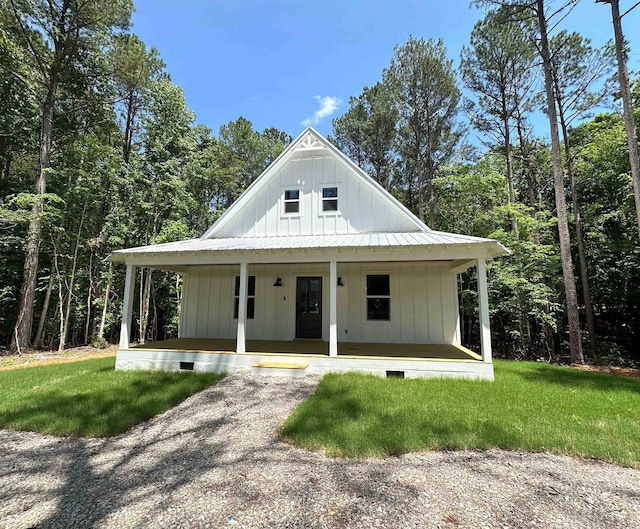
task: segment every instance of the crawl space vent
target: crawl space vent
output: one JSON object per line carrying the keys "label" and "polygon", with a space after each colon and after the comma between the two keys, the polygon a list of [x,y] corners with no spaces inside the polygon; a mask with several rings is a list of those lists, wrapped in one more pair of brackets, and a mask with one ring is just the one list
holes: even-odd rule
{"label": "crawl space vent", "polygon": [[180,370],[191,371],[195,370],[194,369],[194,362],[180,362]]}
{"label": "crawl space vent", "polygon": [[386,377],[389,378],[405,378],[405,374],[404,371],[386,371]]}

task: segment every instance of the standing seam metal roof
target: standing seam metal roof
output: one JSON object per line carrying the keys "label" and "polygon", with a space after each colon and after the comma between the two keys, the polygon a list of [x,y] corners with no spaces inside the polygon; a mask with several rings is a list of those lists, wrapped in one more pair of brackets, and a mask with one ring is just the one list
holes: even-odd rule
{"label": "standing seam metal roof", "polygon": [[307,249],[365,247],[395,247],[485,244],[495,245],[494,256],[509,254],[508,250],[495,240],[430,230],[423,232],[398,232],[327,235],[316,236],[312,235],[302,236],[247,237],[208,239],[197,239],[124,249],[113,252],[113,260],[124,260],[124,256],[131,255],[209,251],[241,251]]}

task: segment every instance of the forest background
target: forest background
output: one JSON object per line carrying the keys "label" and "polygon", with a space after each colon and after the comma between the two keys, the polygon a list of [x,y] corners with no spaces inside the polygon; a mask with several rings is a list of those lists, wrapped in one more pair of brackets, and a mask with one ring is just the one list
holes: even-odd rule
{"label": "forest background", "polygon": [[[473,29],[456,70],[443,40],[412,38],[393,49],[393,58],[376,83],[350,98],[348,111],[333,121],[332,141],[433,229],[498,239],[513,253],[490,264],[488,269],[493,347],[499,357],[620,363],[640,362],[640,174],[632,162],[637,154],[637,137],[629,122],[640,122],[640,83],[628,80],[623,40],[595,49],[586,36],[556,27],[561,20],[567,28],[576,1],[476,1],[487,10]],[[77,344],[103,345],[118,339],[125,269],[107,261],[114,249],[199,237],[293,139],[274,127],[257,132],[243,116],[221,127],[217,134],[195,120],[181,89],[173,83],[158,52],[130,32],[132,0],[0,0],[0,345],[18,353],[33,347],[60,349]],[[133,338],[139,342],[177,336],[181,279],[173,273],[141,269],[137,278]],[[473,347],[479,341],[474,271],[460,275],[463,342]],[[531,122],[541,111],[549,118],[551,138],[536,137]],[[603,20],[618,9],[618,0],[602,4]],[[482,144],[469,142],[470,134],[482,137]]]}

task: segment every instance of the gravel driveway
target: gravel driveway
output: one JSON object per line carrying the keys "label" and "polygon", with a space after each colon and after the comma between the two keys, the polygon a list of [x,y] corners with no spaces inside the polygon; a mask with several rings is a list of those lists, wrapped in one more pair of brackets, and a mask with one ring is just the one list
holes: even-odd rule
{"label": "gravel driveway", "polygon": [[47,527],[261,527],[510,528],[515,527],[640,528],[640,471],[566,457],[501,451],[433,452],[378,460],[331,459],[278,442],[276,430],[295,405],[313,391],[318,378],[294,380],[233,375],[158,417],[114,439],[73,440],[0,430],[0,527],[12,528]]}

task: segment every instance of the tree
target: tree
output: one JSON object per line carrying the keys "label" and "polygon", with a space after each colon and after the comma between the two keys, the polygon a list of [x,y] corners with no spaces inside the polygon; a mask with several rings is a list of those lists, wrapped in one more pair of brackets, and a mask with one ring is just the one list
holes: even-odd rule
{"label": "tree", "polygon": [[581,282],[592,358],[596,358],[597,354],[596,330],[591,297],[580,204],[575,182],[573,154],[569,138],[569,127],[574,120],[584,117],[589,111],[603,102],[610,93],[610,88],[607,83],[601,83],[603,77],[609,75],[612,65],[612,58],[606,49],[598,50],[591,48],[589,40],[576,33],[561,31],[550,40],[551,66],[555,97],[562,134],[567,174],[569,180],[576,231],[576,238],[580,268]]}
{"label": "tree", "polygon": [[47,174],[51,160],[53,118],[58,89],[61,78],[79,54],[95,46],[99,46],[104,35],[115,28],[125,27],[128,23],[132,8],[131,0],[88,0],[82,2],[78,0],[9,0],[11,20],[24,41],[27,49],[37,67],[36,72],[43,96],[40,102],[41,125],[38,146],[38,162],[35,177],[35,195],[29,224],[19,307],[11,345],[12,350],[21,350],[30,345],[35,295],[35,288],[42,229],[42,195],[46,194]]}
{"label": "tree", "polygon": [[446,49],[442,40],[435,41],[431,39],[427,41],[410,37],[406,44],[395,47],[390,66],[383,73],[383,82],[392,92],[399,117],[399,151],[406,177],[409,178],[409,188],[415,188],[418,199],[418,213],[421,220],[425,221],[425,190],[428,197],[428,203],[430,224],[435,225],[435,201],[433,181],[441,167],[450,161],[463,132],[456,121],[461,93],[458,88],[452,60],[446,59]]}
{"label": "tree", "polygon": [[639,231],[640,233],[640,157],[638,145],[638,139],[634,117],[629,77],[627,66],[627,53],[622,30],[621,21],[622,17],[638,5],[636,4],[626,12],[620,15],[619,6],[619,0],[596,0],[596,2],[605,3],[609,3],[611,7],[612,21],[614,31],[620,89],[623,102],[623,113],[627,139],[627,145],[629,153],[630,167],[633,183],[637,221]]}
{"label": "tree", "polygon": [[383,83],[378,83],[371,88],[365,87],[359,97],[350,97],[350,109],[340,117],[333,120],[334,138],[336,145],[355,161],[363,170],[367,172],[381,185],[387,190],[391,190],[395,169],[397,152],[397,128],[398,115],[391,92]]}
{"label": "tree", "polygon": [[[479,108],[471,112],[471,120],[473,125],[492,139],[491,148],[499,148],[505,155],[510,204],[514,204],[516,200],[514,185],[512,137],[513,123],[518,107],[530,92],[534,83],[533,74],[535,51],[532,47],[527,34],[520,25],[508,24],[508,9],[504,9],[488,12],[483,20],[476,23],[471,34],[470,46],[462,48],[461,61],[461,70],[462,78],[468,88],[477,94]],[[515,215],[512,220],[513,231],[518,230]]]}
{"label": "tree", "polygon": [[[536,23],[537,34],[536,45],[542,65],[546,98],[545,109],[549,119],[552,155],[556,209],[565,292],[569,330],[569,342],[571,361],[584,363],[582,348],[577,295],[573,267],[567,212],[563,170],[553,80],[548,31],[549,25],[549,19],[544,0],[538,0],[527,2],[520,0],[476,0],[478,5],[492,5],[512,8],[512,23],[522,23],[517,18],[526,20],[533,19]],[[578,0],[563,0],[560,7],[554,11],[553,15],[558,15],[575,6]]]}
{"label": "tree", "polygon": [[134,34],[122,34],[115,37],[111,55],[111,63],[113,67],[113,75],[115,80],[118,99],[121,103],[122,109],[121,113],[124,121],[123,158],[126,165],[130,160],[133,140],[137,132],[139,115],[149,96],[149,91],[152,81],[157,80],[165,65],[159,57],[158,52],[154,47],[147,51],[145,44]]}

